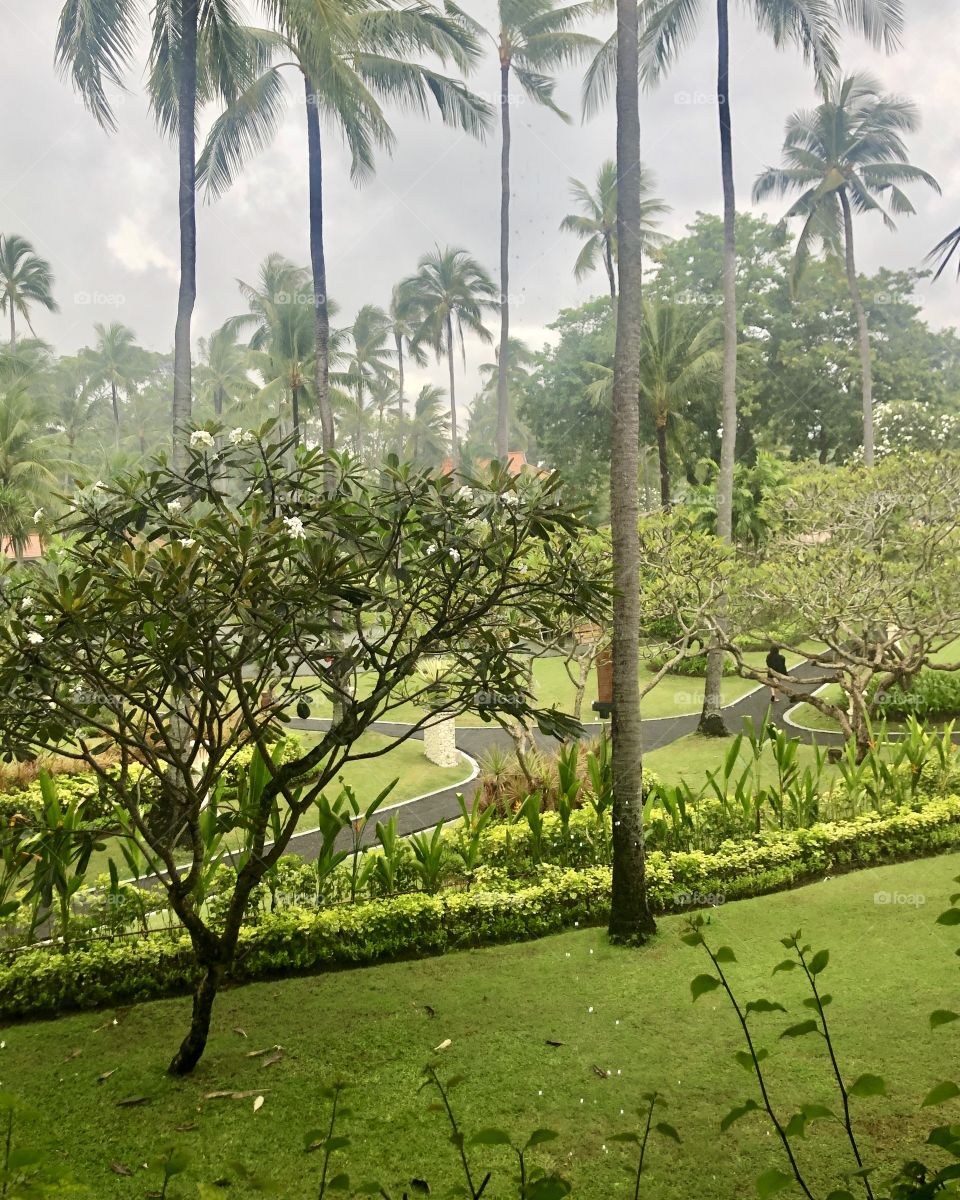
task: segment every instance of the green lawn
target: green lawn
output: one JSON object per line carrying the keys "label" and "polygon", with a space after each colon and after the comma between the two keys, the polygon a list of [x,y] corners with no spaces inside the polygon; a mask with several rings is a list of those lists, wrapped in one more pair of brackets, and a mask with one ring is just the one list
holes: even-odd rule
{"label": "green lawn", "polygon": [[[191,1169],[168,1189],[168,1200],[196,1197],[196,1181],[234,1180],[224,1196],[249,1197],[233,1165],[238,1159],[273,1179],[285,1200],[308,1200],[318,1194],[319,1155],[303,1155],[303,1134],[322,1127],[329,1113],[319,1089],[337,1078],[353,1084],[344,1131],[354,1139],[341,1161],[356,1180],[380,1179],[397,1199],[413,1178],[428,1180],[432,1195],[446,1195],[455,1178],[455,1153],[442,1117],[417,1090],[422,1065],[441,1042],[444,1073],[467,1076],[452,1098],[468,1133],[496,1124],[519,1136],[541,1126],[561,1135],[535,1157],[566,1172],[583,1200],[633,1195],[626,1171],[631,1148],[610,1141],[611,1134],[635,1125],[643,1092],[664,1092],[683,1145],[653,1144],[641,1195],[649,1200],[728,1200],[753,1195],[756,1174],[785,1164],[764,1119],[751,1115],[720,1135],[719,1118],[757,1090],[732,1055],[743,1047],[735,1019],[718,991],[691,1005],[688,981],[706,968],[702,953],[680,943],[681,917],[662,919],[658,938],[642,951],[610,948],[601,930],[574,931],[539,941],[231,990],[219,999],[207,1055],[192,1078],[173,1081],[163,1070],[190,1010],[186,999],[152,1003],[116,1013],[92,1013],[5,1028],[2,1085],[24,1096],[39,1113],[26,1133],[88,1178],[96,1197],[139,1199],[157,1189],[158,1176],[143,1169],[172,1144],[190,1152]],[[929,1033],[927,1013],[956,1005],[956,948],[960,934],[934,924],[960,871],[960,854],[842,876],[795,891],[727,905],[711,913],[710,939],[733,947],[739,961],[727,969],[743,1000],[764,996],[784,1002],[790,1012],[750,1019],[767,1059],[774,1103],[785,1116],[802,1103],[837,1104],[824,1047],[813,1037],[777,1040],[782,1029],[809,1016],[798,973],[770,975],[785,954],[777,939],[797,929],[832,956],[821,984],[832,994],[831,1027],[846,1080],[868,1071],[885,1077],[889,1096],[851,1102],[867,1161],[886,1169],[911,1154],[932,1157],[922,1143],[932,1125],[960,1119],[960,1102],[921,1111],[918,1103],[933,1084],[956,1075],[960,1030],[954,1025]],[[839,1128],[821,1121],[798,1148],[819,1196],[836,1187],[851,1162]],[[476,1168],[495,1170],[490,1200],[512,1198],[510,1159],[501,1149],[475,1149]],[[878,892],[925,896],[923,907],[874,902]],[[283,1059],[266,1068],[249,1052],[282,1045]],[[227,1089],[251,1094],[240,1100],[206,1098]],[[143,1106],[118,1107],[119,1101],[147,1097]]]}
{"label": "green lawn", "polygon": [[[683,715],[701,711],[704,686],[703,678],[668,675],[643,700],[643,714],[646,719]],[[566,672],[562,657],[538,658],[534,664],[534,681],[538,703],[544,707],[556,707],[571,712],[576,689]],[[757,686],[751,681],[733,675],[722,680],[722,698],[725,705],[735,701]],[[403,722],[419,720],[423,715],[423,710],[409,703],[400,703],[385,719]],[[596,672],[590,671],[581,718],[586,721],[595,719],[591,706],[597,695]],[[330,717],[330,704],[318,693],[311,698],[312,715],[316,717]],[[745,661],[757,668],[762,667],[765,654],[760,651],[744,654]],[[361,675],[358,685],[358,695],[367,695],[372,682],[372,676]],[[477,715],[468,713],[457,720],[461,726],[483,725]],[[647,684],[655,673],[641,665],[640,686]],[[305,686],[317,683],[314,677],[304,677],[300,682]],[[798,660],[791,656],[788,660],[791,666]]]}
{"label": "green lawn", "polygon": [[[720,769],[732,739],[705,738],[697,734],[690,734],[667,746],[644,755],[644,765],[653,769],[666,784],[677,784],[683,779],[694,788],[706,782],[706,772]],[[760,761],[760,785],[767,786],[775,783],[777,778],[774,758],[768,746]],[[801,771],[808,765],[815,766],[815,750],[812,745],[802,744],[798,748],[798,759]],[[826,783],[838,772],[835,765],[827,763],[824,767],[823,779]],[[752,753],[746,742],[739,757],[742,763],[752,762]]]}

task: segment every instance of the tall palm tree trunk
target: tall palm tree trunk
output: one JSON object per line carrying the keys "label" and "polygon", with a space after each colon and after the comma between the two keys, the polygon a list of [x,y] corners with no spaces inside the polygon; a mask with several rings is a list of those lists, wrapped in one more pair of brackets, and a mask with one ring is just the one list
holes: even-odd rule
{"label": "tall palm tree trunk", "polygon": [[638,12],[636,0],[617,0],[617,79],[616,83],[619,283],[612,408],[612,436],[610,492],[614,596],[612,653],[613,663],[612,765],[613,773],[613,875],[609,932],[613,940],[629,942],[642,940],[656,929],[646,893],[642,813],[642,735],[638,673],[640,637],[638,499],[639,453],[639,395],[642,330],[642,254],[640,188],[640,136],[638,74]]}
{"label": "tall palm tree trunk", "polygon": [[451,435],[451,457],[455,468],[459,463],[459,445],[455,388],[454,345],[452,319],[449,312],[446,318],[446,333],[448,353]]}
{"label": "tall palm tree trunk", "polygon": [[299,445],[300,441],[300,406],[299,399],[300,387],[298,384],[294,384],[291,389],[291,401],[293,433],[295,446]]}
{"label": "tall palm tree trunk", "polygon": [[223,413],[224,391],[223,386],[218,386],[215,391],[214,396],[214,406],[215,416],[219,419]]}
{"label": "tall palm tree trunk", "polygon": [[848,284],[857,322],[862,378],[863,439],[864,464],[868,466],[874,465],[874,441],[872,387],[872,370],[868,322],[859,284],[855,262],[852,213],[846,189],[841,187],[839,193],[844,222],[845,261]]}
{"label": "tall palm tree trunk", "polygon": [[[729,82],[729,29],[727,0],[717,0],[718,50],[718,99],[724,215],[723,270],[724,341],[723,345],[721,454],[716,486],[717,534],[723,541],[732,541],[732,503],[737,424],[736,389],[737,353],[736,249],[735,232],[736,207],[733,168],[732,125]],[[722,649],[714,644],[708,652],[704,700],[699,726],[699,732],[712,736],[726,736],[727,730],[723,719],[721,688],[724,657]],[[722,613],[724,603],[722,597],[718,604],[718,618]]]}
{"label": "tall palm tree trunk", "polygon": [[309,78],[305,73],[306,113],[308,140],[309,208],[311,261],[313,278],[316,327],[315,369],[317,405],[321,428],[321,445],[324,453],[329,454],[335,449],[335,428],[329,392],[329,319],[325,257],[323,238],[322,151],[317,97]]}
{"label": "tall palm tree trunk", "polygon": [[501,322],[497,385],[497,417],[496,446],[498,459],[505,464],[509,450],[509,404],[508,381],[509,353],[509,217],[510,195],[510,152],[511,134],[509,110],[509,83],[510,63],[501,56],[501,78],[500,101],[502,135],[501,158],[500,261],[500,308]]}
{"label": "tall palm tree trunk", "polygon": [[617,297],[616,278],[610,237],[604,237],[604,262],[609,284],[611,300],[615,306]]}
{"label": "tall palm tree trunk", "polygon": [[12,297],[9,300],[10,311],[9,312],[10,338],[10,347],[11,353],[15,353],[17,347],[16,342],[16,334],[15,309]]}
{"label": "tall palm tree trunk", "polygon": [[178,108],[180,267],[180,279],[175,336],[172,422],[173,430],[173,462],[182,465],[185,459],[184,444],[192,407],[191,323],[196,297],[196,271],[197,249],[196,222],[196,139],[198,0],[181,0],[181,57],[177,74]]}
{"label": "tall palm tree trunk", "polygon": [[115,445],[119,446],[119,437],[120,421],[118,395],[117,387],[115,382],[111,381],[111,395],[112,409],[114,421]]}
{"label": "tall palm tree trunk", "polygon": [[405,380],[404,373],[403,339],[401,334],[395,334],[395,341],[398,363],[398,417],[397,434],[398,452],[403,457],[404,433]]}
{"label": "tall palm tree trunk", "polygon": [[656,432],[659,467],[660,493],[661,506],[665,512],[669,512],[671,507],[670,485],[666,431],[666,419],[658,416],[656,422]]}

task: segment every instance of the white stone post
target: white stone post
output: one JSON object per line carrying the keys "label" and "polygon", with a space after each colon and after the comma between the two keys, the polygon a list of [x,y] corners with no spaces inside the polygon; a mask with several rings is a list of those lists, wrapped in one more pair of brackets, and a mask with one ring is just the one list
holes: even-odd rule
{"label": "white stone post", "polygon": [[444,768],[457,766],[460,757],[456,747],[456,714],[439,712],[432,715],[430,723],[424,728],[424,753],[426,758],[436,765]]}

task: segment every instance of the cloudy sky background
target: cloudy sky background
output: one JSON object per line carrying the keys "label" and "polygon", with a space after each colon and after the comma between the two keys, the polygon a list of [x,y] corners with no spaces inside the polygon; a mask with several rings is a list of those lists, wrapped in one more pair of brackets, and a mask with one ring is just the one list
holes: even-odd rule
{"label": "cloudy sky background", "polygon": [[[124,321],[151,349],[171,348],[177,288],[176,163],[174,148],[159,137],[149,117],[139,67],[118,109],[118,133],[104,134],[52,67],[59,0],[0,0],[0,74],[5,86],[5,119],[0,128],[0,231],[26,235],[55,268],[60,314],[37,313],[36,332],[67,354],[92,341],[94,322]],[[328,281],[345,325],[363,302],[388,303],[391,288],[434,243],[466,246],[495,276],[498,259],[499,137],[495,130],[482,144],[433,121],[395,114],[396,151],[380,160],[375,179],[358,190],[349,181],[349,158],[334,131],[326,132],[325,192]],[[568,178],[592,181],[600,162],[614,153],[613,108],[583,125],[579,118],[580,70],[569,70],[561,79],[557,100],[575,117],[568,126],[546,110],[521,102],[513,108],[512,296],[514,332],[537,348],[558,311],[605,290],[602,276],[576,284],[571,271],[580,243],[557,228],[569,205]],[[911,160],[939,178],[945,196],[915,186],[909,191],[918,211],[891,235],[875,216],[858,220],[858,258],[861,269],[917,267],[930,247],[960,220],[960,127],[955,116],[960,80],[955,51],[959,23],[954,0],[911,0],[903,50],[889,58],[848,37],[842,54],[845,70],[871,69],[891,92],[908,96],[920,107],[924,125],[910,141]],[[206,335],[242,307],[235,279],[255,280],[260,261],[273,250],[306,265],[308,252],[305,126],[300,82],[291,71],[289,113],[278,139],[225,198],[198,211],[199,263],[195,337]],[[719,212],[720,182],[714,83],[713,4],[704,3],[706,27],[659,90],[642,99],[643,159],[656,173],[659,193],[674,207],[664,231],[679,235],[698,210]],[[794,53],[777,53],[738,13],[732,29],[732,102],[738,206],[747,208],[752,181],[764,165],[778,162],[785,117],[793,110],[817,102],[809,73]],[[927,318],[935,326],[957,324],[960,290],[951,276],[920,287]],[[491,48],[470,85],[493,100],[498,86],[498,65]],[[464,395],[473,393],[477,364],[492,357],[488,348],[469,343]],[[492,28],[496,9],[490,0],[467,0],[468,11]],[[445,370],[432,366],[410,378],[411,388],[429,380],[444,384]],[[605,37],[613,17],[591,30]],[[779,200],[766,209],[779,218]]]}

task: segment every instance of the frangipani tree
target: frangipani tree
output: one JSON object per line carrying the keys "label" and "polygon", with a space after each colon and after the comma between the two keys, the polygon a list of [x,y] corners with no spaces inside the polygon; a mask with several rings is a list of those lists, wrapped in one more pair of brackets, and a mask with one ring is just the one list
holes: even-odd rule
{"label": "frangipani tree", "polygon": [[[443,709],[459,713],[475,705],[477,694],[511,697],[510,714],[539,722],[546,731],[571,732],[576,723],[534,705],[516,647],[552,621],[558,601],[594,620],[605,597],[604,581],[588,575],[579,548],[580,523],[559,501],[559,480],[456,481],[390,461],[371,483],[349,462],[302,449],[290,468],[291,441],[272,442],[269,426],[256,436],[235,430],[218,450],[219,428],[193,432],[183,472],[160,464],[81,493],[62,551],[29,578],[8,577],[0,594],[0,751],[25,758],[57,747],[96,771],[130,835],[145,856],[191,941],[199,972],[191,1026],[169,1069],[189,1073],[203,1054],[217,990],[229,977],[251,893],[282,854],[300,819],[349,761],[380,755],[431,720],[429,714],[373,752],[358,742],[363,733],[408,700],[427,704],[433,695],[430,679],[415,683],[422,658],[444,656]],[[200,904],[211,855],[204,839],[204,812],[217,803],[220,825],[238,841],[236,881],[222,919],[213,923]],[[341,710],[334,726],[282,765],[270,757],[290,705],[315,693]],[[241,751],[253,746],[261,753],[260,784],[228,804],[218,793],[222,779]],[[105,773],[96,752],[105,744],[116,747],[118,768]],[[360,698],[344,682],[361,670],[372,683]],[[535,568],[521,569],[535,546],[543,549]],[[304,687],[298,671],[319,681]],[[487,719],[501,715],[487,700]]]}

